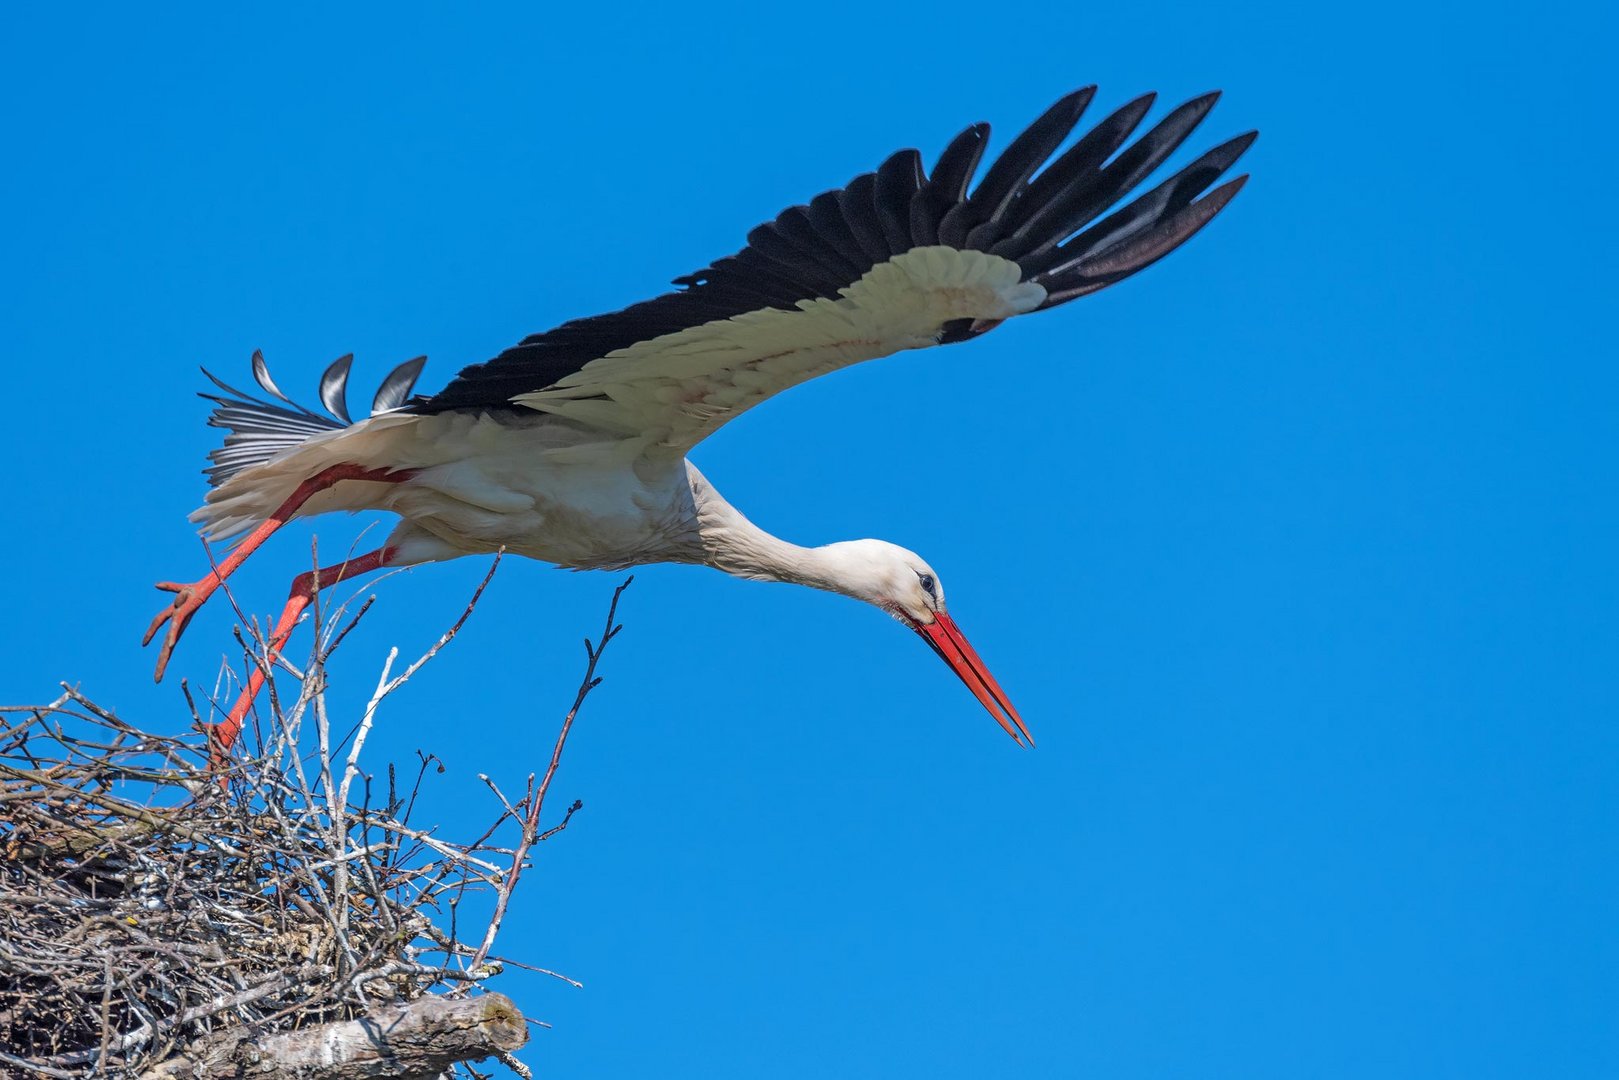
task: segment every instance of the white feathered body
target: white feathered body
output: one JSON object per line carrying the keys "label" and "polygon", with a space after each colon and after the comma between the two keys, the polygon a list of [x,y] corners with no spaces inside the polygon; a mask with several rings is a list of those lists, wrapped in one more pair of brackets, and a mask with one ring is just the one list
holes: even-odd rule
{"label": "white feathered body", "polygon": [[412,472],[405,483],[345,481],[312,497],[297,516],[375,509],[394,513],[404,519],[387,544],[397,549],[393,564],[413,564],[500,549],[574,569],[611,569],[650,562],[703,560],[688,464],[678,455],[646,456],[569,421],[521,409],[495,414],[447,413],[429,416],[397,415],[375,417],[319,438],[229,480],[193,516],[211,537],[231,536],[268,516],[303,481],[332,465],[347,464]]}

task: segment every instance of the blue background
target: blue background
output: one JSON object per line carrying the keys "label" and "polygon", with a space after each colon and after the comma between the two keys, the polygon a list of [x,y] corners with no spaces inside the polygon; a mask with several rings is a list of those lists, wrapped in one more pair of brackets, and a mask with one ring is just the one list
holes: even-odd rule
{"label": "blue background", "polygon": [[[1148,88],[1172,104],[1214,86],[1227,97],[1179,159],[1254,126],[1250,188],[1189,247],[1123,286],[960,347],[905,355],[820,380],[773,401],[698,449],[694,459],[755,521],[801,543],[874,535],[916,548],[940,569],[957,615],[1035,729],[1039,750],[1017,751],[913,636],[849,600],[682,567],[643,570],[554,792],[587,805],[524,883],[503,951],[582,979],[585,990],[519,972],[501,980],[529,1015],[549,1022],[522,1056],[549,1076],[1619,1076],[1616,592],[1613,114],[1597,72],[1616,39],[1606,5],[1363,4],[1326,14],[1295,3],[1160,7],[978,4],[683,10],[606,5],[452,16],[424,6],[246,15],[6,14],[0,40],[6,120],[4,306],[6,635],[0,701],[45,700],[65,678],[136,723],[184,727],[177,675],[207,685],[233,647],[223,604],[199,616],[161,688],[136,638],[161,601],[151,581],[200,574],[204,556],[184,517],[204,493],[200,362],[236,382],[260,346],[283,384],[306,398],[326,361],[354,350],[359,399],[392,364],[428,352],[427,390],[528,332],[640,299],[738,245],[748,227],[915,144],[931,158],[966,123],[988,118],[1004,140],[1067,89],[1101,83],[1092,118]],[[462,637],[384,710],[371,761],[442,755],[422,818],[467,837],[492,811],[479,770],[513,787],[546,756],[616,577],[566,574],[510,559]],[[393,576],[335,666],[334,705],[357,709],[389,644],[418,653],[453,619],[488,563],[470,559]],[[308,561],[307,526],[267,548],[236,581],[237,598],[264,616]],[[321,520],[327,553],[346,548],[364,522]]]}

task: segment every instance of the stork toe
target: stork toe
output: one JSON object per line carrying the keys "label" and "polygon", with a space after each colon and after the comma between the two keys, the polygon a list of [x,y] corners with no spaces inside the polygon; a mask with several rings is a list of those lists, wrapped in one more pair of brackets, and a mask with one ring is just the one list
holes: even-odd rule
{"label": "stork toe", "polygon": [[149,625],[142,639],[142,646],[149,645],[160,630],[168,623],[168,629],[163,638],[154,674],[154,681],[161,682],[174,648],[189,622],[204,600],[198,597],[194,585],[182,585],[171,582],[159,582],[156,587],[162,590],[176,593],[174,601],[166,608],[158,613]]}

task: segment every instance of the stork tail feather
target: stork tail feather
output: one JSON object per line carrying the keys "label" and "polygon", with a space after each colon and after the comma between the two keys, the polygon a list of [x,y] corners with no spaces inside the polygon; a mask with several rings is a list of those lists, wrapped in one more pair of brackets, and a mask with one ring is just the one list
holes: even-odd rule
{"label": "stork tail feather", "polygon": [[[272,379],[261,352],[255,350],[252,360],[253,378],[264,391],[283,405],[257,398],[232,387],[204,369],[203,374],[224,393],[200,393],[215,404],[207,423],[227,430],[223,445],[209,454],[210,467],[205,470],[211,487],[217,488],[237,473],[265,462],[315,436],[352,426],[345,399],[352,354],[340,358],[326,369],[319,382],[319,396],[330,417],[301,406],[283,393]],[[426,357],[417,357],[398,366],[384,379],[373,401],[372,416],[395,410],[407,402]]]}

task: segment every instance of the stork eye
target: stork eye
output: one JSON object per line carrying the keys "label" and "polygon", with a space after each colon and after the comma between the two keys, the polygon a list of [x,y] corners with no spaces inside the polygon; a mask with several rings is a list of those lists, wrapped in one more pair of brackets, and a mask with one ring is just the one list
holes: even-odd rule
{"label": "stork eye", "polygon": [[936,582],[932,574],[920,573],[918,575],[920,584],[923,590],[930,596],[936,596]]}

